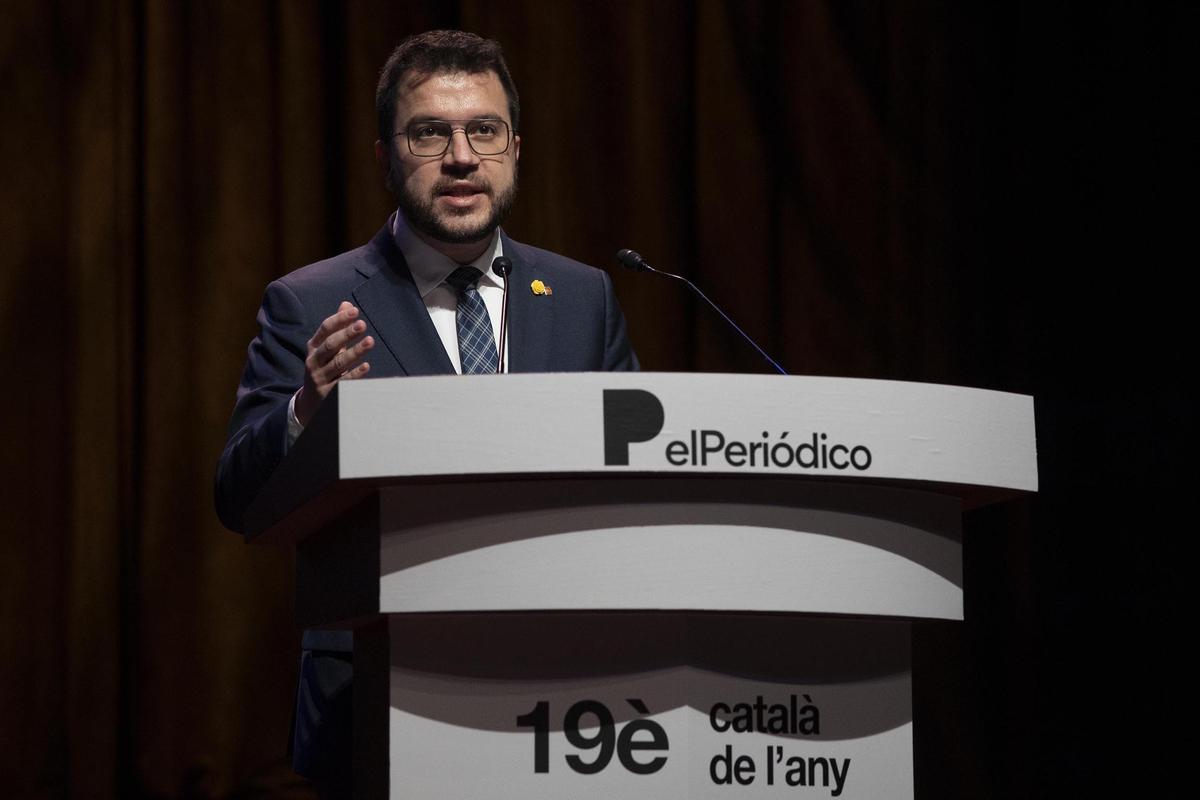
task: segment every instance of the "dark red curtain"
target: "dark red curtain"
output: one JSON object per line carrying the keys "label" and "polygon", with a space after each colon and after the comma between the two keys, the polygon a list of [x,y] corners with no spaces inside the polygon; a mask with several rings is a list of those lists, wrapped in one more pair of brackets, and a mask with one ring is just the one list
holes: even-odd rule
{"label": "dark red curtain", "polygon": [[[917,628],[917,784],[922,797],[1059,796],[1081,786],[1170,786],[1165,772],[1111,774],[1112,758],[1166,760],[1179,751],[1130,738],[1166,731],[1181,669],[1168,658],[1190,547],[1171,521],[1184,512],[1194,415],[1189,385],[1190,251],[1182,243],[1192,196],[1181,169],[1194,144],[1188,133],[1190,4],[1008,4],[718,1],[538,2],[34,2],[19,0],[0,15],[3,368],[3,545],[0,562],[0,794],[18,797],[224,797],[304,795],[284,760],[297,648],[288,553],[246,545],[218,525],[211,507],[211,479],[262,289],[272,277],[367,241],[392,209],[372,161],[374,80],[387,54],[406,35],[435,27],[462,27],[502,41],[523,98],[521,195],[507,228],[518,238],[608,269],[622,246],[694,279],[792,372],[960,383],[1037,395],[1043,488],[1038,498],[971,516],[967,523],[967,623]],[[613,270],[642,365],[649,370],[766,371],[755,354],[677,287]]]}

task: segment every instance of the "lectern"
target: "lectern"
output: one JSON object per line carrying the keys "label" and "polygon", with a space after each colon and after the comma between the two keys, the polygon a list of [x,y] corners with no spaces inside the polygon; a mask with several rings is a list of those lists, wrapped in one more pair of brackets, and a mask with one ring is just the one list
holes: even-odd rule
{"label": "lectern", "polygon": [[355,629],[355,796],[375,798],[636,798],[913,797],[910,624],[913,619],[962,620],[961,513],[1038,487],[1032,397],[931,384],[806,377],[641,373],[586,373],[370,380],[340,384],[247,512],[254,540],[296,547],[299,625]]}

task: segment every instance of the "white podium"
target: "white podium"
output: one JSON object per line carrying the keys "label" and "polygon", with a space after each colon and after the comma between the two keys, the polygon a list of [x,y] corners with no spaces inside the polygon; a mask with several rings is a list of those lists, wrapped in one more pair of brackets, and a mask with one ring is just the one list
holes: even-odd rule
{"label": "white podium", "polygon": [[811,796],[912,798],[911,619],[962,619],[961,512],[1038,488],[1032,401],[1027,396],[929,384],[779,376],[587,373],[371,380],[339,385],[247,513],[255,540],[296,546],[297,604],[300,625],[355,628],[355,795],[363,797],[677,798]]}

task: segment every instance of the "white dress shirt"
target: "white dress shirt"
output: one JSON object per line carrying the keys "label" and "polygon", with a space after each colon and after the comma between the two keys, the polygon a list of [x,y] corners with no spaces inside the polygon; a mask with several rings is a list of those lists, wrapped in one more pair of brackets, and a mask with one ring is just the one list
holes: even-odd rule
{"label": "white dress shirt", "polygon": [[[406,261],[415,283],[437,332],[456,372],[462,374],[456,327],[457,293],[445,280],[462,265],[439,252],[411,232],[401,213],[396,213],[392,236]],[[490,269],[494,259],[503,255],[502,241],[498,229],[493,234],[491,243],[478,258],[468,264],[483,273],[477,287],[491,318],[493,335],[498,351],[504,280]],[[507,370],[508,357],[506,352],[504,368]]]}

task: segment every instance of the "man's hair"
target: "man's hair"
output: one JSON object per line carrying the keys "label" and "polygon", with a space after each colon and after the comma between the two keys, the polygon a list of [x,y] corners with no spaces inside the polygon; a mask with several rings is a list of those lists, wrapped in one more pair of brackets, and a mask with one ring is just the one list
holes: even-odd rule
{"label": "man's hair", "polygon": [[436,30],[410,37],[401,43],[392,53],[382,68],[376,94],[376,109],[380,139],[386,144],[395,136],[398,84],[410,72],[420,76],[459,72],[477,74],[492,71],[496,73],[507,97],[513,132],[519,131],[519,99],[515,85],[505,62],[499,43],[467,32],[450,30]]}

